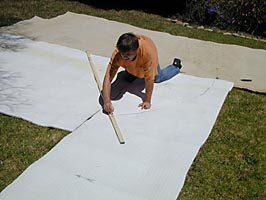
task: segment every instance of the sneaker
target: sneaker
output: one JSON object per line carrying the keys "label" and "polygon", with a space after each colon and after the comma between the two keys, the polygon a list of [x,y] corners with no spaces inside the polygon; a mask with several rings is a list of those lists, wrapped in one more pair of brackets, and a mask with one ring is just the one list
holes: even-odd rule
{"label": "sneaker", "polygon": [[182,68],[181,61],[180,59],[176,58],[174,58],[173,65],[179,68],[180,70]]}

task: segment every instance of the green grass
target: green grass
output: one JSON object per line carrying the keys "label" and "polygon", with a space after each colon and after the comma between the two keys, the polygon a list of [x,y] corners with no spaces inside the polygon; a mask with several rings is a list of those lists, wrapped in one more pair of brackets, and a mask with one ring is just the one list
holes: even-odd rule
{"label": "green grass", "polygon": [[[266,121],[266,95],[251,92],[234,88],[229,94],[224,104],[210,136],[201,149],[187,175],[186,181],[178,199],[180,200],[217,199],[243,199],[247,200],[256,199],[266,199],[266,131],[265,127]],[[46,0],[38,1],[30,0],[18,1],[2,0],[0,3],[0,26],[10,25],[21,20],[28,19],[36,15],[45,18],[49,18],[54,17],[67,11],[92,15],[118,21],[153,30],[166,32],[176,35],[228,44],[235,44],[255,48],[266,49],[266,43],[264,42],[228,36],[218,33],[186,28],[182,26],[171,23],[164,18],[157,15],[149,14],[138,11],[121,11],[97,9],[75,1],[51,0]],[[68,132],[60,130],[41,127],[20,119],[0,114],[0,192],[8,185],[32,163],[41,157],[46,153],[64,137]]]}
{"label": "green grass", "polygon": [[1,114],[0,117],[0,176],[0,191],[9,184],[20,174],[32,163],[41,157],[46,153],[64,137],[69,133],[66,131],[50,128],[41,127],[21,119]]}
{"label": "green grass", "polygon": [[228,200],[243,199],[266,199],[266,137],[265,133],[266,99],[266,95],[253,93],[238,89],[233,89],[228,95],[210,136],[197,156],[189,172],[183,189],[180,195],[180,199],[184,200],[193,199],[224,199]]}
{"label": "green grass", "polygon": [[123,10],[118,11],[114,10],[108,10],[98,9],[75,1],[59,0],[2,0],[0,3],[0,26],[9,25],[22,20],[31,18],[36,15],[43,18],[50,18],[64,13],[68,11],[102,17],[108,19],[126,23],[143,28],[164,32],[167,32],[174,35],[184,36],[197,39],[227,44],[233,44],[250,47],[251,48],[266,49],[266,42],[257,41],[252,39],[245,39],[238,37],[224,35],[220,32],[210,32],[202,30],[188,28],[175,24],[164,18],[158,15],[144,13],[144,12],[132,10],[131,11]]}

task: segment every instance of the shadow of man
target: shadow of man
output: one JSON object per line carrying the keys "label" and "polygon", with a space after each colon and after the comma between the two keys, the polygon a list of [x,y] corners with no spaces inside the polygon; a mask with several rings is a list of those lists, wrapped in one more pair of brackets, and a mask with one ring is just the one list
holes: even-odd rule
{"label": "shadow of man", "polygon": [[[117,74],[117,78],[115,80],[111,85],[111,90],[110,97],[112,101],[116,101],[121,99],[124,95],[127,91],[128,92],[137,96],[138,97],[143,101],[145,97],[145,93],[143,91],[145,87],[145,83],[144,79],[140,78],[138,78],[130,74],[126,71],[122,71]],[[102,96],[100,94],[99,99],[99,103],[101,106],[104,113],[105,113],[104,109],[103,108],[103,104],[104,104]]]}

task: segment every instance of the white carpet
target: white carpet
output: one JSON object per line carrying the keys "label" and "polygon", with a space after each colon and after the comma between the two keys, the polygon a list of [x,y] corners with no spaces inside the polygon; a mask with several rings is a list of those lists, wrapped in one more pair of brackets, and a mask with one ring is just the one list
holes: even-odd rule
{"label": "white carpet", "polygon": [[[155,85],[152,106],[150,110],[141,110],[137,107],[143,94],[143,81],[139,78],[131,84],[125,84],[122,80],[113,83],[113,92],[119,91],[114,87],[123,87],[123,92],[115,95],[119,100],[113,101],[115,108],[115,116],[126,142],[124,145],[119,144],[108,117],[101,112],[96,112],[101,109],[98,101],[99,95],[85,52],[52,44],[2,35],[1,40],[10,45],[9,49],[5,48],[0,52],[1,72],[1,85],[0,95],[1,101],[0,112],[20,117],[42,125],[62,128],[68,130],[73,130],[89,117],[93,117],[66,137],[49,152],[39,160],[34,163],[10,185],[0,193],[0,200],[60,199],[69,200],[77,199],[118,200],[175,200],[182,188],[187,173],[199,149],[208,137],[227,94],[231,89],[233,84],[227,81],[201,78],[180,74],[169,81]],[[97,56],[92,56],[102,79],[108,58]]]}
{"label": "white carpet", "polygon": [[1,101],[0,106],[0,110],[4,113],[22,118],[44,126],[56,127],[68,130],[73,130],[83,121],[89,117],[99,109],[97,99],[92,97],[97,96],[98,92],[94,78],[89,75],[90,71],[90,67],[88,63],[86,54],[79,50],[72,49],[57,45],[53,45],[43,42],[37,42],[21,37],[2,34],[0,40],[2,46],[0,57],[0,74],[1,78],[0,85],[0,95]]}

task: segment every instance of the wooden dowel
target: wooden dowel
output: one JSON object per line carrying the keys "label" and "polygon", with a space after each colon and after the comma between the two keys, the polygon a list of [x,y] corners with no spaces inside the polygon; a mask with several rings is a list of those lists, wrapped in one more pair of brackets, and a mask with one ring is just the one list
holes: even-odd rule
{"label": "wooden dowel", "polygon": [[[125,142],[122,135],[118,125],[114,116],[112,113],[109,113],[108,115],[114,129],[117,137],[119,141],[120,144],[125,144]],[[89,52],[86,51],[87,56],[92,70],[93,71],[94,77],[98,87],[98,89],[102,97],[102,87],[101,82],[100,80],[96,69],[89,53]]]}

